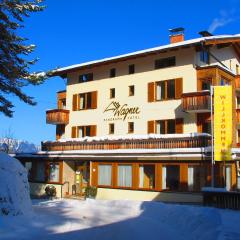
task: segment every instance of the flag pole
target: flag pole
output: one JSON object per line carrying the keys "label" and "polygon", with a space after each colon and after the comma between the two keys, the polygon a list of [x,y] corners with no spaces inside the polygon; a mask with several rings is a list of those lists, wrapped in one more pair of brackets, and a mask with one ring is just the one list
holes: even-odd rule
{"label": "flag pole", "polygon": [[213,126],[214,128],[213,119],[213,98],[214,88],[211,84],[210,91],[210,97],[211,113],[211,187],[215,188],[214,187],[214,162],[215,164],[214,159],[214,131]]}

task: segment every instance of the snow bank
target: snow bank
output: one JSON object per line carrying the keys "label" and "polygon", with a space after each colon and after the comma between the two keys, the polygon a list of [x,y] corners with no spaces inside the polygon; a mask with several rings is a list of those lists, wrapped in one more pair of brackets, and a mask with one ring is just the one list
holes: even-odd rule
{"label": "snow bank", "polygon": [[17,159],[13,158],[8,155],[4,153],[0,152],[0,216],[7,215],[25,215],[30,214],[32,210],[30,198],[29,193],[29,187],[27,175],[27,171],[26,170]]}

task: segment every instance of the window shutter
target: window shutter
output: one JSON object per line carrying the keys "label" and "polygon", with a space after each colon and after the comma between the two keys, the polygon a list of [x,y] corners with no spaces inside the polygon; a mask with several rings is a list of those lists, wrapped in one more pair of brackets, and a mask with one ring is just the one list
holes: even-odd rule
{"label": "window shutter", "polygon": [[155,129],[154,126],[155,128],[154,124],[155,125],[154,122],[155,121],[148,121],[148,134],[155,133]]}
{"label": "window shutter", "polygon": [[96,132],[97,128],[96,130],[97,126],[95,125],[91,125],[90,130],[90,136],[92,137],[96,136]]}
{"label": "window shutter", "polygon": [[175,97],[176,99],[180,99],[183,92],[183,80],[182,78],[179,78],[175,79]]}
{"label": "window shutter", "polygon": [[183,133],[183,118],[177,118],[176,121],[176,126],[175,127],[176,133],[180,133],[179,134]]}
{"label": "window shutter", "polygon": [[91,104],[91,108],[94,109],[98,108],[97,107],[97,91],[95,91],[91,93],[92,100]]}
{"label": "window shutter", "polygon": [[154,92],[155,85],[154,82],[150,82],[149,84],[148,82],[148,102],[154,102],[154,94],[155,90]]}
{"label": "window shutter", "polygon": [[72,135],[71,133],[72,138],[76,138],[77,136],[77,127],[72,127]]}
{"label": "window shutter", "polygon": [[78,110],[77,107],[78,94],[74,94],[73,96],[72,105],[72,111],[77,111]]}

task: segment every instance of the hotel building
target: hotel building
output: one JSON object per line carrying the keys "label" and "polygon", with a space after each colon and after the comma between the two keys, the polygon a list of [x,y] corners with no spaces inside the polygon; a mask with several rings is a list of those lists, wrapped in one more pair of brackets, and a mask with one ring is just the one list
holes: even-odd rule
{"label": "hotel building", "polygon": [[238,144],[240,140],[240,35],[229,35],[213,36],[207,32],[201,32],[201,37],[190,40],[184,40],[183,28],[171,30],[169,44],[153,48],[118,56],[75,65],[56,70],[53,75],[67,79],[66,90],[57,93],[57,108],[46,112],[46,123],[56,125],[56,141],[42,142],[42,151],[35,154],[24,154],[17,156],[29,171],[29,178],[32,195],[42,195],[46,186],[50,184],[55,186],[59,197],[83,194],[84,188],[88,185],[98,187],[96,199],[129,199],[192,202],[201,202],[201,188],[211,185],[212,152],[211,147],[211,99],[210,90],[211,86],[231,85],[233,98],[232,157],[224,162],[218,162],[214,163],[215,187],[224,187],[228,190],[236,190],[238,186],[239,167]]}

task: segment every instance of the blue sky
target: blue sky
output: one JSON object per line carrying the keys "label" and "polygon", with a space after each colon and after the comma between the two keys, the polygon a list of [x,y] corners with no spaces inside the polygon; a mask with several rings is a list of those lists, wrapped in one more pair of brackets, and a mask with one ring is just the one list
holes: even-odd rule
{"label": "blue sky", "polygon": [[[66,0],[55,1],[45,0],[46,9],[42,12],[33,14],[25,22],[25,28],[20,31],[21,36],[29,38],[29,42],[38,46],[32,56],[40,59],[31,71],[42,71],[64,66],[121,54],[169,43],[168,29],[181,26],[185,28],[185,39],[197,38],[200,30],[209,30],[216,34],[235,34],[240,33],[240,0],[203,0],[199,1],[185,0],[174,0],[170,1],[152,0]],[[4,136],[10,128],[15,138],[21,139],[40,144],[41,140],[55,140],[55,126],[45,124],[45,110],[56,108],[56,92],[65,89],[65,81],[59,77],[54,77],[37,87],[29,86],[23,90],[28,94],[35,97],[38,105],[33,107],[25,104],[13,96],[10,96],[15,106],[14,118],[9,119],[0,113],[0,137]]]}

